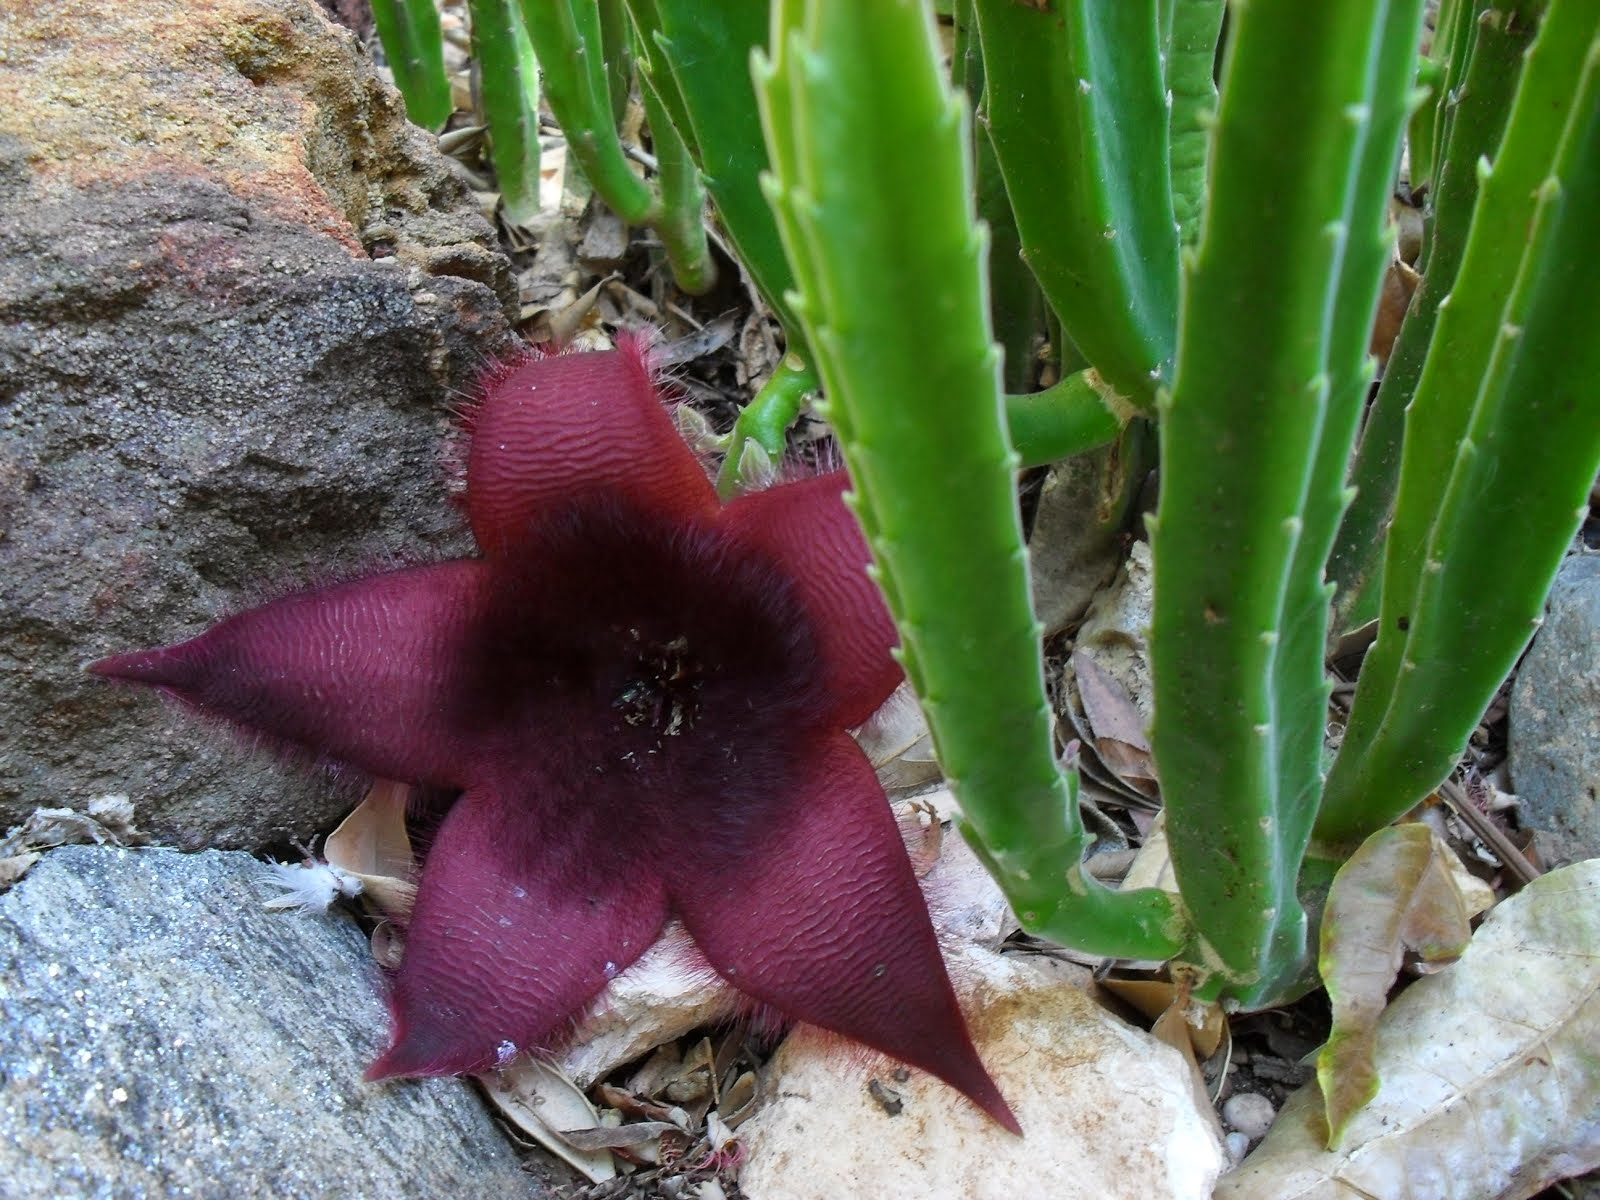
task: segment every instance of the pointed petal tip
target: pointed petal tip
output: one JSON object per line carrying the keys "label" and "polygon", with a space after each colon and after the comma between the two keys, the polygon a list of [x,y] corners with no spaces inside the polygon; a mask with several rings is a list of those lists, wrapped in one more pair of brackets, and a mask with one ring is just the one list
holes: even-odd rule
{"label": "pointed petal tip", "polygon": [[168,648],[118,654],[96,660],[84,666],[86,672],[97,677],[158,687],[180,687],[184,673],[182,659],[172,654]]}
{"label": "pointed petal tip", "polygon": [[413,1035],[410,1031],[397,1026],[390,1046],[366,1070],[363,1078],[369,1082],[378,1082],[391,1079],[451,1076],[474,1072],[490,1065],[490,1058],[466,1059],[459,1054],[451,1055],[444,1048],[429,1044],[429,1039]]}
{"label": "pointed petal tip", "polygon": [[983,1086],[961,1089],[973,1103],[998,1124],[1009,1132],[1019,1137],[1024,1136],[1024,1132],[1017,1118],[993,1081],[985,1072],[983,1076]]}
{"label": "pointed petal tip", "polygon": [[996,1123],[1016,1136],[1024,1136],[1020,1123],[997,1085],[989,1074],[976,1047],[963,1027],[959,1041],[947,1041],[944,1049],[918,1064],[948,1085],[961,1093]]}

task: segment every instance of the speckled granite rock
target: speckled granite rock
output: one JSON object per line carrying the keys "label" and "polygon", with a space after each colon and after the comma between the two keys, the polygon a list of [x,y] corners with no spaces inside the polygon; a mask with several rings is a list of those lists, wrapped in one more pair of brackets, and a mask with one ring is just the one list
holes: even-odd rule
{"label": "speckled granite rock", "polygon": [[330,23],[311,0],[124,1],[33,0],[0,5],[0,549],[0,831],[38,806],[76,806],[107,792],[129,792],[149,833],[177,844],[258,847],[327,827],[347,801],[317,772],[288,771],[140,695],[88,681],[81,664],[110,651],[180,639],[267,595],[383,562],[444,558],[468,546],[459,518],[443,499],[448,408],[488,356],[506,348],[514,289],[490,229],[425,132],[405,123],[400,98],[380,81],[349,32]]}
{"label": "speckled granite rock", "polygon": [[1600,856],[1600,677],[1600,554],[1579,554],[1566,560],[1552,589],[1546,619],[1521,666],[1511,696],[1509,719],[1509,757],[1513,788],[1523,801],[1522,819],[1542,834],[1540,849],[1556,863]]}
{"label": "speckled granite rock", "polygon": [[455,1079],[375,1085],[360,1078],[385,1038],[386,1017],[364,938],[351,922],[270,911],[261,906],[260,864],[243,854],[70,847],[50,852],[0,905],[0,1193],[13,1200],[71,1197],[321,1198],[397,1200],[462,1196],[535,1197],[548,1194],[548,1184],[527,1173],[468,1085]]}

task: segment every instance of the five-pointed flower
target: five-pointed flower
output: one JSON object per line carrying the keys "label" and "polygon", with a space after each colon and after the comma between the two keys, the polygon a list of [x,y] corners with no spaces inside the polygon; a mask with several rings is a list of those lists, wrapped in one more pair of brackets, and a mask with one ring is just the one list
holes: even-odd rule
{"label": "five-pointed flower", "polygon": [[370,1078],[486,1070],[508,1050],[548,1046],[608,981],[642,955],[675,912],[715,970],[748,996],[935,1073],[1012,1130],[1017,1124],[976,1054],[943,967],[934,931],[884,793],[848,729],[866,720],[898,684],[893,625],[867,571],[868,549],[844,504],[842,471],[781,484],[722,505],[662,405],[642,349],[529,358],[500,373],[472,422],[464,505],[481,557],[397,570],[281,599],[229,619],[184,644],[100,660],[95,674],[155,686],[198,710],[384,777],[462,791],[428,849],[392,999],[393,1039]]}

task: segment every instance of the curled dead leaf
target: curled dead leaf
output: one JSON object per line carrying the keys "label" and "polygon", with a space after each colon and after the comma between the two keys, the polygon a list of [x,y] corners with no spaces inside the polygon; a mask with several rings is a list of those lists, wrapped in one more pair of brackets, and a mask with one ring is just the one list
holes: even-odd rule
{"label": "curled dead leaf", "polygon": [[1380,1089],[1350,1120],[1338,1150],[1329,1151],[1320,1087],[1311,1084],[1291,1097],[1263,1144],[1216,1188],[1215,1200],[1411,1200],[1417,1196],[1507,1200],[1523,1200],[1558,1180],[1600,1167],[1600,947],[1600,859],[1590,859],[1541,877],[1494,908],[1454,967],[1414,982],[1380,1017],[1374,1053]]}
{"label": "curled dead leaf", "polygon": [[324,842],[323,855],[328,865],[361,881],[361,892],[372,900],[386,916],[403,921],[409,914],[415,898],[414,861],[405,819],[411,789],[405,784],[378,779],[356,807]]}
{"label": "curled dead leaf", "polygon": [[1456,855],[1428,826],[1419,823],[1383,828],[1366,841],[1336,874],[1322,918],[1319,968],[1333,1008],[1333,1031],[1318,1056],[1318,1075],[1325,1099],[1331,1146],[1336,1146],[1349,1120],[1378,1091],[1379,1081],[1374,1057],[1377,1025],[1407,952],[1434,966],[1455,960],[1466,946],[1471,935],[1469,909],[1447,865]]}
{"label": "curled dead leaf", "polygon": [[573,1140],[582,1138],[582,1131],[599,1129],[601,1123],[597,1113],[582,1091],[557,1068],[524,1055],[513,1059],[498,1070],[478,1077],[487,1095],[508,1122],[597,1184],[616,1177],[616,1167],[609,1151],[602,1145],[584,1146]]}

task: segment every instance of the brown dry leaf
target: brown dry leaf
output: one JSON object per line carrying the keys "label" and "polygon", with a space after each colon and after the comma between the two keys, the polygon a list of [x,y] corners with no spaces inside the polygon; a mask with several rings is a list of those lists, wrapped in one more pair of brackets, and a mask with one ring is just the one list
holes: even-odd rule
{"label": "brown dry leaf", "polygon": [[[1207,1059],[1217,1052],[1226,1029],[1226,1017],[1219,1004],[1195,1002],[1182,987],[1172,982],[1154,979],[1127,979],[1111,977],[1099,980],[1099,986],[1115,995],[1158,1024],[1166,1022],[1164,1029],[1182,1029],[1184,1040],[1199,1059]],[[1185,1048],[1153,1027],[1151,1031],[1181,1050]]]}
{"label": "brown dry leaf", "polygon": [[1214,1200],[1450,1200],[1523,1200],[1555,1181],[1600,1167],[1600,921],[1600,859],[1590,859],[1541,877],[1494,908],[1454,967],[1416,981],[1382,1014],[1374,1054],[1381,1081],[1377,1095],[1349,1121],[1340,1151],[1329,1151],[1319,1088],[1311,1084],[1292,1097],[1259,1149],[1218,1185]]}
{"label": "brown dry leaf", "polygon": [[1331,1146],[1336,1144],[1353,1114],[1377,1093],[1379,1082],[1374,1056],[1377,1025],[1406,953],[1413,953],[1429,964],[1442,964],[1457,958],[1470,940],[1470,913],[1447,865],[1454,852],[1427,826],[1419,823],[1386,828],[1371,836],[1339,871],[1329,892],[1321,927],[1319,968],[1333,1007],[1332,1033],[1318,1056],[1318,1076],[1325,1097]]}
{"label": "brown dry leaf", "polygon": [[1387,361],[1421,278],[1417,271],[1397,257],[1390,262],[1383,281],[1379,305],[1370,342],[1370,352],[1381,364]]}
{"label": "brown dry leaf", "polygon": [[1144,731],[1144,718],[1123,687],[1089,656],[1081,651],[1074,651],[1071,660],[1085,712],[1096,738],[1112,738],[1149,753],[1150,745]]}
{"label": "brown dry leaf", "polygon": [[1179,886],[1171,860],[1169,844],[1165,832],[1165,811],[1156,814],[1145,833],[1144,840],[1125,876],[1121,886],[1124,891],[1145,887],[1155,887],[1174,895],[1179,894]]}
{"label": "brown dry leaf", "polygon": [[616,1166],[608,1150],[601,1148],[579,1149],[564,1133],[600,1127],[598,1115],[581,1090],[556,1068],[523,1055],[496,1072],[478,1076],[489,1098],[510,1123],[597,1184],[616,1177]]}
{"label": "brown dry leaf", "polygon": [[9,888],[22,878],[41,856],[38,852],[30,851],[20,854],[0,858],[0,891]]}
{"label": "brown dry leaf", "polygon": [[1148,797],[1158,793],[1154,763],[1145,729],[1144,717],[1124,688],[1091,657],[1082,651],[1074,651],[1071,661],[1085,715],[1093,734],[1095,749],[1102,763],[1124,783]]}
{"label": "brown dry leaf", "polygon": [[378,779],[358,805],[326,840],[322,852],[327,864],[360,880],[363,894],[368,896],[390,917],[402,920],[408,916],[415,897],[414,860],[404,819],[411,790],[407,785]]}
{"label": "brown dry leaf", "polygon": [[931,738],[925,716],[909,683],[903,683],[856,733],[856,739],[876,770],[881,784],[889,791],[896,792],[924,785],[939,778],[940,772],[932,747]]}
{"label": "brown dry leaf", "polygon": [[570,1146],[582,1152],[622,1149],[634,1150],[659,1141],[663,1135],[682,1136],[683,1132],[678,1126],[669,1122],[653,1121],[641,1121],[613,1126],[600,1125],[590,1128],[563,1131],[562,1137]]}

